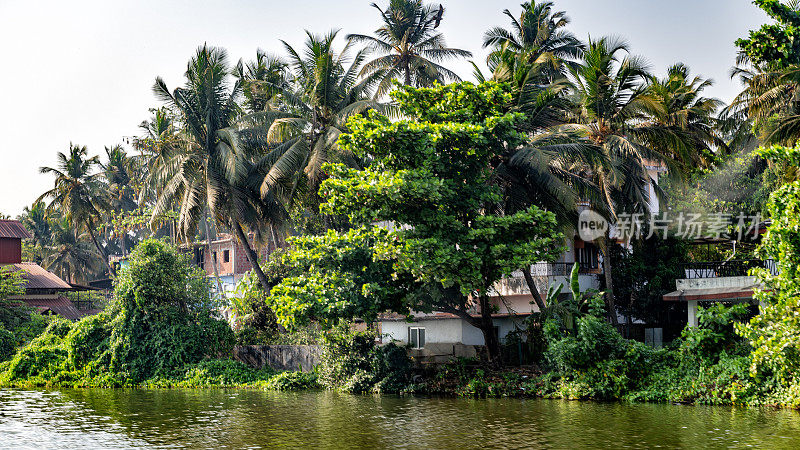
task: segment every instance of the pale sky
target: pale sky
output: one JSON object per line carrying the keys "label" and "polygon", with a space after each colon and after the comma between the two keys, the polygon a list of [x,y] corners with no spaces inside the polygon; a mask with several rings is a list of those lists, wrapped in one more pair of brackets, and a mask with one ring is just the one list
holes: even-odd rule
{"label": "pale sky", "polygon": [[[196,48],[204,43],[227,48],[232,64],[240,58],[253,59],[257,48],[283,55],[280,38],[297,47],[303,44],[304,28],[317,33],[340,28],[341,41],[346,33],[370,33],[380,25],[377,11],[369,6],[371,0],[185,1],[66,1],[0,0],[0,41],[3,47],[0,86],[4,86],[0,111],[0,213],[15,216],[53,184],[51,176],[38,174],[39,166],[55,164],[56,151],[66,152],[70,142],[88,146],[90,154],[103,154],[103,147],[121,143],[123,136],[139,135],[138,124],[148,117],[148,108],[159,105],[150,90],[156,75],[163,76],[171,90],[181,83],[186,64]],[[735,40],[768,20],[767,16],[746,0],[556,0],[556,10],[566,10],[572,19],[571,30],[581,39],[613,34],[627,38],[634,53],[645,56],[659,75],[674,62],[688,63],[694,73],[715,79],[716,85],[707,92],[728,102],[739,90],[738,83],[729,79],[728,72],[735,60]],[[449,45],[473,51],[476,62],[482,62],[487,54],[481,47],[483,32],[494,25],[509,26],[501,10],[508,8],[517,16],[521,0],[446,0],[444,21],[440,27]],[[465,60],[448,64],[465,79],[472,79],[470,66]]]}

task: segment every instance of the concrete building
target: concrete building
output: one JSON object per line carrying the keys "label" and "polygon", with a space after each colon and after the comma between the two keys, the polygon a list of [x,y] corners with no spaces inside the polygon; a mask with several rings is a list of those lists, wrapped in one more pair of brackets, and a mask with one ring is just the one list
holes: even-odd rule
{"label": "concrete building", "polygon": [[[234,290],[236,285],[247,272],[251,270],[252,266],[247,258],[244,246],[232,235],[225,233],[220,233],[212,240],[208,246],[205,241],[194,243],[190,248],[184,248],[184,251],[190,251],[190,261],[205,271],[212,283],[212,289],[216,289],[215,268],[223,288],[223,295],[230,296]],[[262,262],[274,251],[274,246],[270,244],[254,249]]]}
{"label": "concrete building", "polygon": [[676,290],[663,296],[664,301],[687,302],[687,325],[692,326],[698,326],[697,316],[698,306],[705,304],[717,302],[755,304],[754,291],[763,288],[754,276],[747,276],[749,269],[759,267],[770,271],[773,275],[777,275],[777,263],[773,260],[728,260],[730,261],[689,263],[685,267],[685,278],[676,280]]}

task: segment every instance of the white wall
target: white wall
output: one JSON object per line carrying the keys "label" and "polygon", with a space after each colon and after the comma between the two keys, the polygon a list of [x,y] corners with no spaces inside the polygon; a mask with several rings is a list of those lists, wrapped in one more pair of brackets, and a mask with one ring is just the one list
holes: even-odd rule
{"label": "white wall", "polygon": [[[484,345],[484,340],[482,332],[462,319],[451,319],[421,320],[415,322],[397,321],[381,321],[381,329],[385,341],[397,340],[403,345],[408,344],[408,327],[425,327],[426,344],[448,344],[461,343],[465,345]],[[499,327],[499,335],[501,342],[505,339],[506,335],[515,329],[514,322],[511,318],[494,318],[494,325]],[[517,319],[518,325],[522,326],[521,319]]]}
{"label": "white wall", "polygon": [[399,321],[383,321],[381,324],[381,330],[385,341],[393,340],[398,341],[404,344],[408,344],[408,327],[425,327],[425,343],[457,343],[462,341],[462,330],[461,319],[437,319],[435,320],[421,320],[413,322]]}

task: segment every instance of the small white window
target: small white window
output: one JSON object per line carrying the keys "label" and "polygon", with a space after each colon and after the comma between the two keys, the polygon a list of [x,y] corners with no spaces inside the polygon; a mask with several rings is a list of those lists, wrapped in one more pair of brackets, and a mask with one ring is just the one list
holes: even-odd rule
{"label": "small white window", "polygon": [[425,342],[425,327],[409,327],[409,337],[408,341],[413,349],[420,349],[424,348]]}

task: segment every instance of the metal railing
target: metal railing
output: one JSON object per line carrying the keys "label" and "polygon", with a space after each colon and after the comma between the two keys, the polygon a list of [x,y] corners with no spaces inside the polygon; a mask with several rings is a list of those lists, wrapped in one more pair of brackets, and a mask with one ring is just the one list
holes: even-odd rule
{"label": "metal railing", "polygon": [[719,261],[697,262],[688,263],[684,264],[685,279],[714,278],[742,276],[746,276],[749,270],[755,268],[764,268],[774,275],[778,274],[777,262],[771,259],[765,260],[754,260],[739,260]]}
{"label": "metal railing", "polygon": [[[571,262],[555,262],[551,263],[539,263],[532,265],[532,276],[569,276],[575,263]],[[592,265],[583,263],[579,263],[579,273],[582,274],[596,273],[599,269],[598,264]]]}

